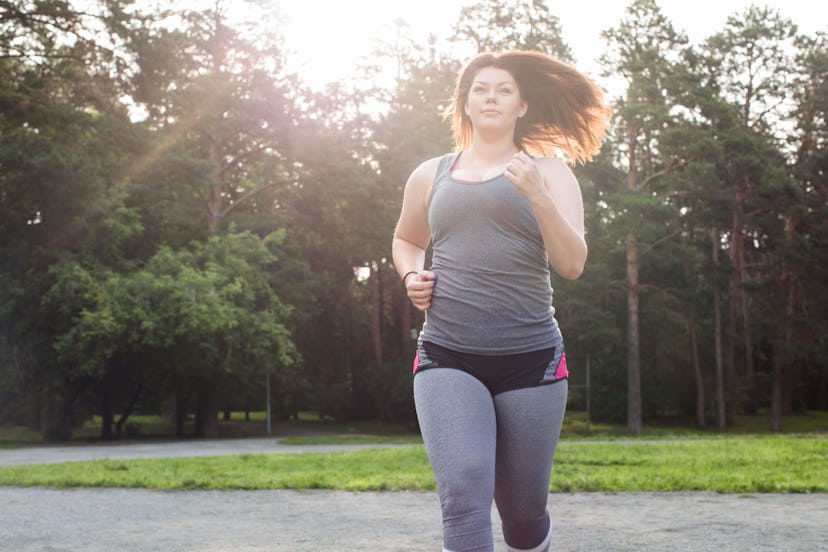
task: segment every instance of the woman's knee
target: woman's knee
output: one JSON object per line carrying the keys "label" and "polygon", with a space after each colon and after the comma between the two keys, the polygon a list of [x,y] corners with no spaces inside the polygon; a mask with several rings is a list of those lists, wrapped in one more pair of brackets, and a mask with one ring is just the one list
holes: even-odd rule
{"label": "woman's knee", "polygon": [[521,515],[517,512],[501,512],[502,527],[504,538],[511,548],[521,550],[530,550],[542,542],[550,531],[551,521],[547,510],[544,508],[543,513],[539,515],[535,513]]}

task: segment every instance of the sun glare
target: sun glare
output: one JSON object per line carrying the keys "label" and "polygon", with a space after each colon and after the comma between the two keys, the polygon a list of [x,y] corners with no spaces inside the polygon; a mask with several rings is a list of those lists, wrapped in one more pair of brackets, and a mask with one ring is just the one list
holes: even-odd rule
{"label": "sun glare", "polygon": [[331,82],[354,78],[358,65],[376,62],[379,56],[371,55],[383,48],[383,41],[389,42],[394,40],[396,29],[394,21],[402,16],[394,8],[403,4],[394,2],[331,2],[320,0],[312,0],[299,3],[285,3],[285,38],[293,66],[299,73],[305,82],[314,88],[320,88]]}
{"label": "sun glare", "polygon": [[[463,5],[470,5],[470,0],[420,0],[416,2],[395,0],[364,0],[357,2],[344,2],[329,0],[272,0],[270,5],[280,13],[285,26],[283,34],[288,52],[288,66],[313,88],[320,89],[328,83],[356,78],[358,66],[379,61],[376,51],[385,50],[396,41],[400,22],[407,24],[407,31],[417,43],[424,44],[431,34],[447,39]],[[811,34],[825,28],[824,22],[828,15],[828,7],[804,0],[702,0],[689,4],[683,0],[660,0],[658,4],[677,29],[685,31],[694,43],[723,28],[728,16],[744,11],[753,3],[781,10],[781,14],[794,20],[803,32]],[[589,3],[577,3],[546,0],[551,12],[560,18],[564,39],[573,50],[578,67],[600,81],[598,60],[604,48],[601,32],[617,24],[630,2],[608,2],[599,10],[594,10]],[[233,9],[241,9],[242,3],[234,4]]]}

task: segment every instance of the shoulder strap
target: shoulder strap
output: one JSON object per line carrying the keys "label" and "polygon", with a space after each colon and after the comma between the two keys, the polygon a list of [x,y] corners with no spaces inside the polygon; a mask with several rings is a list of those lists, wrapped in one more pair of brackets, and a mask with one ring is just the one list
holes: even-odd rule
{"label": "shoulder strap", "polygon": [[440,160],[436,176],[437,177],[441,176],[444,173],[450,171],[450,170],[458,156],[458,152],[453,152],[444,155]]}

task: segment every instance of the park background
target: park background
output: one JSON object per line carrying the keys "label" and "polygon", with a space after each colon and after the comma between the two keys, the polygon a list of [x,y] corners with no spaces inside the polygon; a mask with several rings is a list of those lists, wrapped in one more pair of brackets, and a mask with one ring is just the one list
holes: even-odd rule
{"label": "park background", "polygon": [[[284,39],[288,19],[273,2],[150,5],[122,0],[0,2],[0,425],[34,428],[48,439],[65,440],[91,419],[104,439],[140,435],[139,415],[168,416],[176,436],[216,437],[221,417],[264,410],[268,390],[276,419],[298,418],[303,411],[327,418],[416,424],[411,394],[411,362],[421,315],[409,306],[390,258],[391,238],[407,176],[419,162],[452,149],[444,111],[461,65],[473,52],[527,47],[576,63],[553,4],[533,0],[468,2],[444,19],[450,31],[444,36],[417,37],[403,21],[359,63],[333,82],[309,84]],[[580,280],[552,279],[572,377],[571,410],[589,409],[591,422],[622,423],[631,434],[666,420],[724,431],[745,416],[762,416],[778,432],[792,414],[828,410],[828,328],[826,128],[828,49],[825,31],[802,32],[779,11],[756,4],[733,13],[717,30],[695,42],[651,0],[635,0],[604,34],[596,79],[609,89],[614,115],[604,148],[595,162],[574,168],[584,195],[590,256]],[[340,47],[320,35],[319,56]]]}

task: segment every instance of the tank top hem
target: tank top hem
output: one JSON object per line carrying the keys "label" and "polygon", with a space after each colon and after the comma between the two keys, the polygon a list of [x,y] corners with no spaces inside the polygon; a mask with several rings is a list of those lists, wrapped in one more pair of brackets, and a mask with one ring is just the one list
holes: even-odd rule
{"label": "tank top hem", "polygon": [[550,339],[528,344],[515,339],[515,345],[511,347],[477,347],[460,344],[443,339],[438,336],[429,335],[426,329],[421,332],[419,340],[426,341],[461,353],[474,354],[488,356],[494,356],[527,353],[560,346],[563,342],[563,337],[558,326],[557,325]]}

